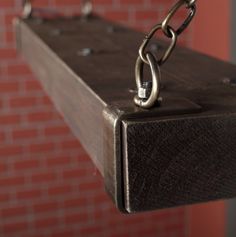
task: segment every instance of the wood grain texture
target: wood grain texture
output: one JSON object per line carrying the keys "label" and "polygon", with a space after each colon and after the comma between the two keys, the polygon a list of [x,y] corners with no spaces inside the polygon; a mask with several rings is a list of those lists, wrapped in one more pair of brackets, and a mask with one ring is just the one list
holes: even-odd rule
{"label": "wood grain texture", "polygon": [[[163,99],[161,106],[148,110],[143,110],[133,105],[133,100],[135,87],[134,72],[134,67],[137,56],[138,48],[144,36],[140,33],[101,19],[96,16],[87,22],[81,21],[80,18],[47,20],[42,23],[33,19],[20,21],[16,24],[18,47],[29,63],[58,110],[62,114],[72,131],[81,142],[104,177],[106,188],[117,206],[121,211],[132,212],[151,210],[236,196],[235,189],[235,138],[236,86],[226,82],[235,78],[236,69],[234,65],[182,48],[177,48],[173,56],[162,68],[162,88],[161,95]],[[81,56],[80,51],[85,48],[91,48],[93,53],[87,57]],[[160,53],[166,48],[166,42],[157,42]]]}

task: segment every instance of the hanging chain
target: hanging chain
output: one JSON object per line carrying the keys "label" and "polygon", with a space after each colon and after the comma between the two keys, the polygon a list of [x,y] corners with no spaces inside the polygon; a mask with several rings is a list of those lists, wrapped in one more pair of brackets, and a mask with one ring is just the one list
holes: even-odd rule
{"label": "hanging chain", "polygon": [[[196,11],[196,0],[179,0],[171,9],[168,13],[165,19],[161,23],[156,25],[152,28],[150,32],[144,39],[139,49],[139,54],[138,58],[136,62],[135,73],[136,83],[138,90],[138,95],[135,96],[134,101],[135,104],[145,109],[149,109],[153,107],[158,101],[160,93],[160,83],[161,77],[160,68],[168,59],[171,55],[176,46],[177,40],[179,35],[188,27],[195,15]],[[159,30],[163,32],[166,37],[171,39],[171,42],[169,46],[162,57],[158,59],[150,52],[146,50],[148,44],[155,34]],[[189,14],[180,27],[175,30],[175,29],[170,26],[170,22],[178,10],[183,6],[189,10]],[[151,70],[152,77],[152,81],[146,82],[143,81],[143,70],[145,64],[149,65]]]}

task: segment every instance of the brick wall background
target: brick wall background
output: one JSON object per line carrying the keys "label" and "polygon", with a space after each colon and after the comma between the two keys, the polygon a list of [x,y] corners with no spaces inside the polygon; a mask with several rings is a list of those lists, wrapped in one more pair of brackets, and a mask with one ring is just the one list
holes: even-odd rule
{"label": "brick wall background", "polygon": [[[24,61],[16,52],[12,24],[13,17],[21,12],[21,0],[0,0],[0,236],[12,237],[16,236],[33,237],[71,237],[75,236],[86,237],[92,236],[101,237],[136,236],[181,237],[188,236],[188,212],[186,208],[173,209],[130,216],[124,216],[117,211],[104,191],[102,180],[86,153],[61,118]],[[145,31],[161,19],[173,2],[169,0],[95,0],[95,11],[108,18]],[[53,8],[67,15],[78,13],[80,9],[79,0],[34,0],[35,6]],[[181,44],[191,46],[192,38],[192,32],[190,28],[181,38]],[[178,23],[178,16],[175,22]]]}

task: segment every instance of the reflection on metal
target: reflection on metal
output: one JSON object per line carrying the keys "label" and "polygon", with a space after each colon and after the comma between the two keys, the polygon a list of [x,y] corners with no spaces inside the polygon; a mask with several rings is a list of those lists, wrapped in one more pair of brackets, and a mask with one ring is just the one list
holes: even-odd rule
{"label": "reflection on metal", "polygon": [[83,18],[87,19],[88,18],[92,15],[93,7],[93,5],[91,1],[89,0],[83,0],[82,2],[81,13],[83,17]]}
{"label": "reflection on metal", "polygon": [[26,19],[31,17],[32,15],[32,4],[31,0],[23,0],[23,9],[22,18]]}
{"label": "reflection on metal", "polygon": [[[143,77],[142,66],[141,61],[151,67],[151,71],[153,72],[152,68],[154,64],[158,64],[158,71],[160,66],[162,66],[168,59],[171,55],[176,45],[178,37],[189,25],[195,15],[196,11],[196,6],[195,4],[196,0],[179,0],[171,9],[164,20],[160,24],[156,24],[149,33],[144,39],[139,49],[139,56],[137,60],[136,67],[136,81],[140,81],[144,80],[139,76]],[[151,51],[147,53],[147,47],[149,43],[152,39],[157,31],[161,30],[167,38],[171,38],[171,42],[169,46],[166,50],[163,56],[159,59],[154,57],[152,52],[149,48],[148,50]],[[160,86],[158,86],[158,90],[159,91],[155,91],[157,87],[155,89],[155,84],[152,85],[154,88],[151,89],[152,93],[151,93],[149,98],[146,98],[147,90],[140,85],[140,83],[137,83],[138,88],[138,95],[135,96],[134,101],[136,105],[145,109],[151,109],[155,105],[159,98],[158,97],[160,93]],[[169,23],[176,13],[184,5],[190,12],[187,17],[180,26],[177,30],[171,27]],[[148,60],[148,56],[154,59],[152,65],[150,64],[150,60]],[[156,96],[154,99],[154,94]]]}
{"label": "reflection on metal", "polygon": [[[140,97],[141,91],[145,94],[146,94],[148,88],[144,88],[143,85],[143,71],[144,63],[141,58],[142,57],[138,57],[136,64],[135,74],[136,76],[136,81],[137,87],[139,91],[139,95],[135,95],[134,101],[136,105],[146,109],[148,109],[154,106],[157,101],[158,96],[159,98],[160,88],[160,80],[161,76],[160,71],[158,64],[154,63],[156,62],[155,57],[149,52],[146,54],[148,62],[150,66],[152,77],[152,85],[151,92],[149,98],[144,99]],[[147,95],[143,95],[142,97],[147,97]]]}

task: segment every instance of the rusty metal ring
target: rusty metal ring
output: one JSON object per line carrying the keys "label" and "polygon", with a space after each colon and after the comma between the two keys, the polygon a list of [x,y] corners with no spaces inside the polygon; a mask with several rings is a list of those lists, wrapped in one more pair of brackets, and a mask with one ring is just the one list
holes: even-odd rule
{"label": "rusty metal ring", "polygon": [[[156,60],[152,53],[148,52],[147,52],[146,56],[148,61],[148,63],[150,66],[152,78],[152,88],[151,93],[148,99],[146,100],[139,98],[137,94],[134,99],[134,103],[138,106],[145,109],[149,109],[154,106],[157,102],[159,97],[160,91],[160,86],[161,74],[159,66],[156,62]],[[138,56],[136,63],[135,71],[136,83],[138,89],[142,87],[143,81],[143,71],[144,63],[140,56]]]}
{"label": "rusty metal ring", "polygon": [[[139,49],[139,54],[142,60],[147,64],[149,64],[149,63],[146,57],[145,53],[145,49],[147,46],[149,42],[153,36],[158,30],[162,29],[162,24],[158,24],[154,26],[150,32],[145,38]],[[158,59],[158,64],[161,65],[169,58],[176,45],[177,39],[177,35],[175,31],[170,27],[168,25],[168,31],[170,32],[171,36],[171,43],[170,45],[163,56],[159,61]]]}
{"label": "rusty metal ring", "polygon": [[191,22],[194,16],[195,16],[196,10],[196,6],[193,0],[193,3],[186,3],[186,0],[181,0],[177,2],[169,12],[167,16],[162,23],[162,29],[165,34],[167,37],[171,37],[171,33],[169,31],[169,23],[172,18],[180,8],[184,5],[186,5],[186,8],[191,10],[188,16],[182,24],[176,31],[176,34],[179,35],[186,29]]}

